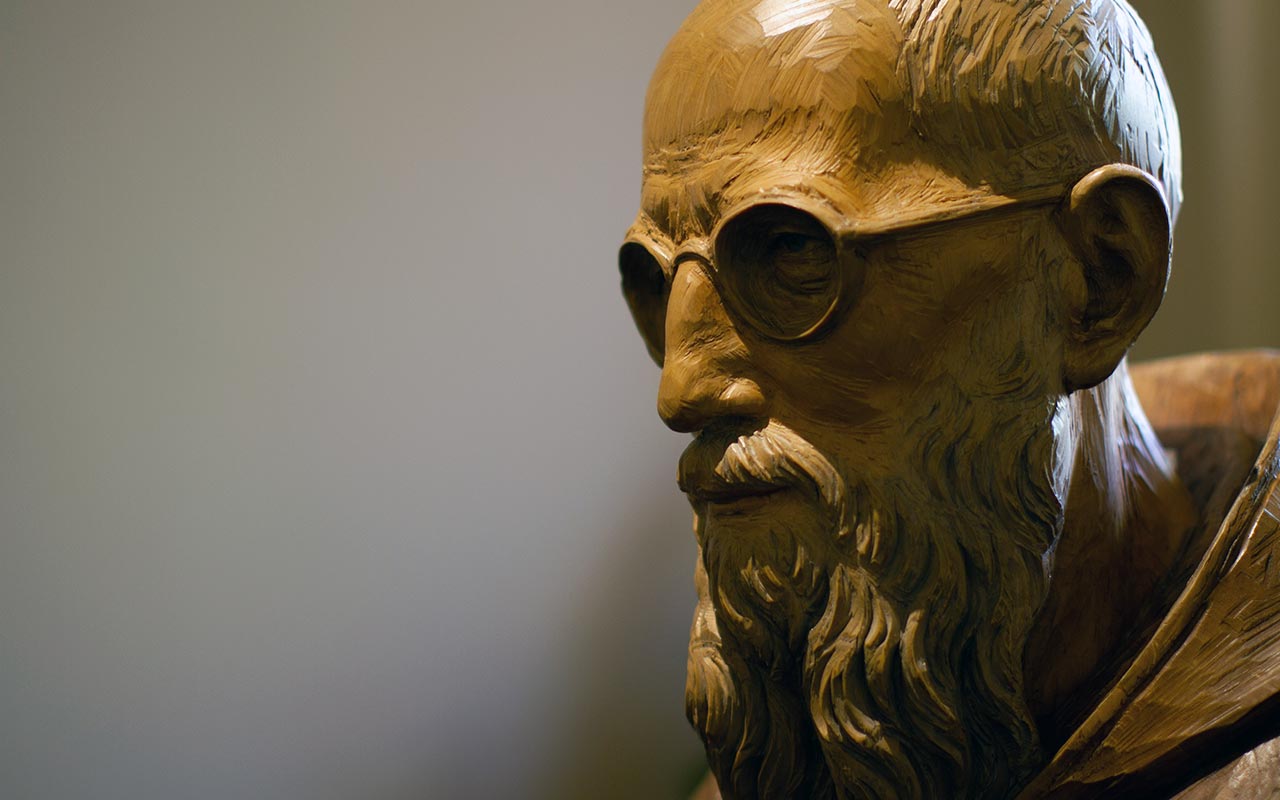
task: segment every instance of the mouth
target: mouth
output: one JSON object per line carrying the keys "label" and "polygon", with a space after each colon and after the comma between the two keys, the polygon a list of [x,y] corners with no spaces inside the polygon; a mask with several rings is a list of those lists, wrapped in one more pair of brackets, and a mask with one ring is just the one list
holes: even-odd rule
{"label": "mouth", "polygon": [[683,453],[680,461],[678,484],[692,505],[712,512],[737,514],[752,511],[768,503],[772,497],[790,487],[790,483],[779,480],[780,471],[761,458],[752,459],[747,466],[749,457],[737,451],[745,449],[753,434],[728,429],[701,433]]}
{"label": "mouth", "polygon": [[757,508],[768,502],[774,496],[784,491],[789,487],[779,486],[722,485],[711,487],[699,487],[686,491],[691,503],[709,506],[712,510],[741,512]]}

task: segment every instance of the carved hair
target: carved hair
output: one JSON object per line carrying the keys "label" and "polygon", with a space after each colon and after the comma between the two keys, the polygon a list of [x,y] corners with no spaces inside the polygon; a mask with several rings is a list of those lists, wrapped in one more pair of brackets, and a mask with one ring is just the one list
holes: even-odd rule
{"label": "carved hair", "polygon": [[1110,163],[1130,163],[1157,178],[1163,185],[1175,217],[1181,198],[1181,147],[1178,121],[1171,94],[1146,27],[1125,0],[986,0],[974,3],[951,0],[891,0],[905,32],[898,72],[906,79],[921,134],[947,149],[964,153],[975,180],[1000,179],[1020,188],[1048,178],[1073,181],[1095,167]]}
{"label": "carved hair", "polygon": [[705,0],[690,16],[662,56],[646,104],[646,170],[662,172],[668,163],[687,163],[689,134],[751,129],[766,137],[778,115],[812,119],[804,125],[834,146],[847,145],[839,128],[874,127],[878,141],[870,157],[893,160],[895,142],[914,160],[922,139],[941,167],[965,184],[1012,196],[1037,189],[1070,185],[1098,166],[1120,162],[1142,169],[1161,182],[1175,218],[1181,197],[1181,143],[1175,107],[1148,31],[1125,0],[832,0],[798,3],[751,0]]}

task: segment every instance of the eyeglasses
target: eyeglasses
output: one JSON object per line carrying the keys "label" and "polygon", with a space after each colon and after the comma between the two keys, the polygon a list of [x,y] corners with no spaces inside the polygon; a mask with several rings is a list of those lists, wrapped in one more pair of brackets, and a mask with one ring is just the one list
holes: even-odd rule
{"label": "eyeglasses", "polygon": [[679,249],[664,247],[665,238],[643,216],[620,247],[619,260],[624,296],[651,355],[660,366],[663,362],[667,303],[677,268],[690,260],[707,272],[732,316],[760,336],[779,342],[798,342],[818,336],[861,289],[868,261],[867,252],[874,242],[1000,212],[1059,203],[1062,196],[1060,189],[1050,195],[1033,197],[877,230],[843,231],[796,203],[777,201],[756,203],[725,217],[706,238],[699,237],[683,244]]}

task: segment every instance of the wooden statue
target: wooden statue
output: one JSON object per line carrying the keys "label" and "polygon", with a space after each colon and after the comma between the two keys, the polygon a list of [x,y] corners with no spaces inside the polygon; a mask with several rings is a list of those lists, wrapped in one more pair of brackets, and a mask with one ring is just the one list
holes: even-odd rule
{"label": "wooden statue", "polygon": [[723,798],[1255,798],[1280,796],[1280,423],[1280,356],[1264,353],[1201,356],[1128,369],[1124,355],[1162,302],[1180,193],[1180,142],[1174,105],[1146,29],[1123,0],[706,0],[691,14],[662,57],[646,98],[642,208],[619,253],[624,293],[651,355],[662,367],[657,410],[670,428],[695,434],[679,465],[679,484],[693,506],[698,554],[686,702]]}

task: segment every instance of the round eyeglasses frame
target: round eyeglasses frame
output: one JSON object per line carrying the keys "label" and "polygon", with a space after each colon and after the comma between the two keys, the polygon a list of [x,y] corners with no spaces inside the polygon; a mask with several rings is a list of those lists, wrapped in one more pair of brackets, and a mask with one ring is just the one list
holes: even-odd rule
{"label": "round eyeglasses frame", "polygon": [[[1004,212],[1059,205],[1071,194],[1058,185],[1020,198],[979,198],[974,203],[916,219],[892,220],[876,225],[850,225],[826,203],[792,195],[761,196],[734,207],[722,216],[709,235],[691,237],[676,247],[643,213],[625,237],[618,256],[624,295],[652,358],[661,366],[664,359],[666,309],[672,283],[681,264],[692,261],[708,275],[732,316],[762,338],[783,343],[799,343],[817,338],[860,291],[867,266],[866,248],[890,238],[919,234],[953,224],[965,223]],[[779,331],[755,314],[733,278],[720,269],[731,244],[724,237],[737,231],[745,217],[770,208],[803,215],[817,222],[833,246],[836,270],[830,300],[819,314],[799,322],[794,331]]]}

